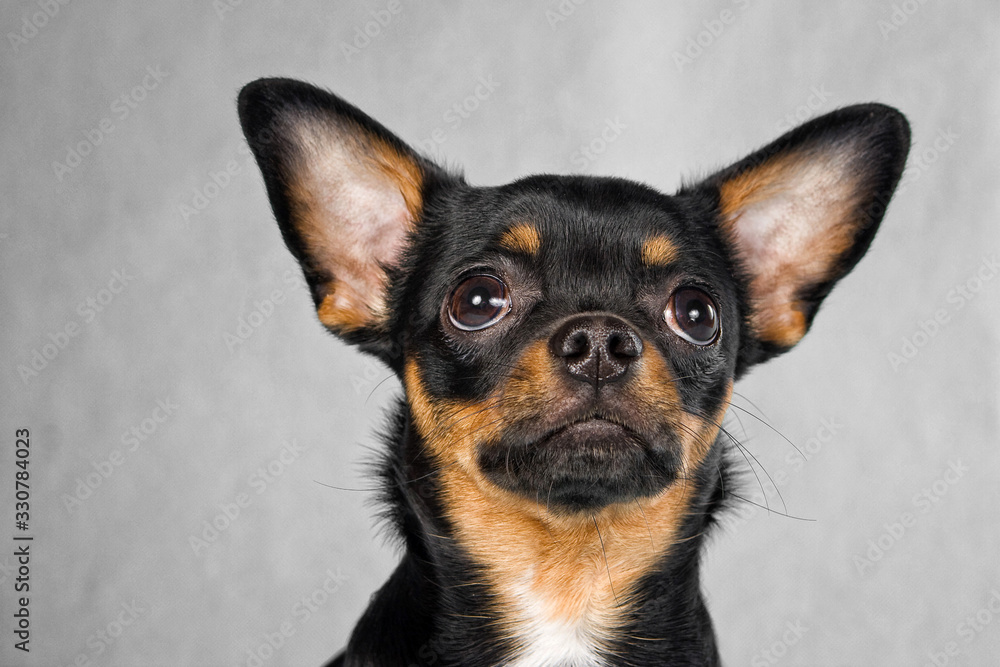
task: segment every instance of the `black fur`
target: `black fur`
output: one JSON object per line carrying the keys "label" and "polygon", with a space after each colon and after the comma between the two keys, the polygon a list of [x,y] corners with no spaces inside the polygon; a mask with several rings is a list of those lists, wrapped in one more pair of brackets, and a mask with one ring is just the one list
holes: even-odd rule
{"label": "black fur", "polygon": [[[902,171],[909,140],[905,118],[891,108],[873,104],[850,107],[809,122],[739,162],[670,197],[625,179],[549,175],[533,176],[500,187],[474,187],[416,154],[386,129],[341,99],[308,85],[284,79],[264,79],[248,85],[240,94],[239,113],[245,134],[261,166],[272,207],[287,245],[302,265],[318,305],[325,294],[317,287],[335,277],[316,261],[294,223],[288,188],[299,158],[286,138],[289,126],[302,114],[317,114],[385,141],[423,172],[422,210],[404,254],[387,271],[389,321],[344,335],[402,375],[405,361],[416,360],[428,394],[436,401],[482,401],[510,376],[510,364],[529,343],[549,338],[559,323],[580,313],[610,313],[625,322],[668,363],[683,412],[708,417],[724,408],[726,383],[788,347],[757,339],[750,330],[749,268],[720,226],[720,186],[786,151],[819,152],[849,145],[852,173],[859,174],[863,218],[850,251],[837,259],[826,277],[799,295],[808,326],[831,286],[854,266],[869,246]],[[691,484],[696,491],[675,545],[624,599],[627,620],[604,656],[608,665],[714,665],[720,660],[698,577],[700,548],[731,488],[728,433],[722,432],[691,478],[679,479],[678,434],[665,432],[661,423],[620,405],[615,416],[641,445],[608,456],[581,474],[579,456],[537,446],[540,436],[528,425],[509,426],[500,441],[478,447],[480,469],[497,485],[568,514],[593,512],[607,505],[654,495],[673,484]],[[397,405],[380,470],[388,516],[403,545],[403,560],[358,623],[345,653],[330,664],[349,666],[453,665],[483,667],[505,664],[516,652],[515,638],[501,636],[496,619],[501,609],[478,564],[463,549],[445,516],[440,489],[441,466],[429,455],[405,400]],[[493,328],[468,336],[444,326],[444,303],[463,276],[482,271],[501,276],[519,305]],[[716,343],[699,348],[682,340],[664,325],[662,315],[666,297],[681,283],[707,292],[718,308],[721,330]],[[544,241],[536,257],[504,251],[496,240],[512,223],[528,220]],[[667,234],[678,246],[678,259],[665,266],[645,266],[638,258],[643,242],[655,234]]]}

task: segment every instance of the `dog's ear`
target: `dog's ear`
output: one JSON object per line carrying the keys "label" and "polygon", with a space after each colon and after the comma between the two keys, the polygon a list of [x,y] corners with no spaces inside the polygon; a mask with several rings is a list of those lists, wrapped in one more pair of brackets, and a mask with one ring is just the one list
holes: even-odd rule
{"label": "dog's ear", "polygon": [[261,79],[245,86],[238,97],[238,111],[243,131],[262,171],[270,202],[288,247],[301,264],[314,299],[320,321],[333,332],[350,341],[373,346],[385,335],[389,317],[387,299],[388,273],[399,264],[412,231],[422,215],[425,181],[440,170],[417,154],[377,122],[332,94],[302,82],[286,79]]}
{"label": "dog's ear", "polygon": [[836,281],[848,273],[867,250],[902,173],[909,147],[909,127],[904,116],[892,108],[875,103],[842,108],[806,123],[695,187],[703,194],[707,191],[717,204],[718,230],[745,282],[748,311],[746,317],[751,336],[741,352],[743,368],[791,348],[806,333],[819,306]]}

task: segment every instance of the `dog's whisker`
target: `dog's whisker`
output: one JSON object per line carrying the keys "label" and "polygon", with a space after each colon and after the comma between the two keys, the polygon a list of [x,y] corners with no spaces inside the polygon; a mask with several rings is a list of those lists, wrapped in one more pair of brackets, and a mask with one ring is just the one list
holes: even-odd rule
{"label": "dog's whisker", "polygon": [[[767,469],[751,451],[746,446],[742,444],[726,430],[720,427],[720,430],[735,444],[743,451],[751,457],[757,464],[765,475],[777,495],[782,506],[783,510],[787,512],[787,507],[780,489],[771,476]],[[762,487],[762,493],[764,493],[766,501],[766,493]]]}
{"label": "dog's whisker", "polygon": [[790,446],[794,448],[799,455],[804,459],[806,458],[800,448],[795,445],[792,441],[766,421],[749,411],[737,405],[730,403],[731,407],[741,411],[763,424],[787,442]]}
{"label": "dog's whisker", "polygon": [[611,573],[604,542],[596,517],[596,515],[592,515],[591,517],[599,539],[608,577],[610,587],[615,600],[616,606],[620,606],[620,602],[616,593]]}
{"label": "dog's whisker", "polygon": [[733,395],[739,398],[747,403],[757,411],[763,419],[769,419],[762,409],[755,403],[744,394],[737,392],[734,389]]}
{"label": "dog's whisker", "polygon": [[383,490],[379,487],[371,488],[352,488],[337,486],[322,482],[314,479],[313,482],[322,486],[339,491],[356,492],[380,492]]}
{"label": "dog's whisker", "polygon": [[740,501],[765,510],[770,514],[774,514],[788,518],[804,521],[816,521],[816,519],[801,517],[782,512],[776,510],[739,495],[733,492],[729,492],[728,495]]}
{"label": "dog's whisker", "polygon": [[[760,461],[750,450],[726,429],[723,425],[710,415],[699,411],[699,415],[704,419],[718,428],[721,433],[731,442],[737,447],[747,460],[748,465],[756,477],[764,499],[767,504],[767,493],[762,483],[753,466],[747,457],[749,455],[765,475],[771,486],[775,491],[782,505],[783,510],[787,512],[787,507],[779,488],[764,465]],[[730,400],[729,405],[733,406]]]}
{"label": "dog's whisker", "polygon": [[655,544],[653,538],[652,531],[644,510],[641,504],[637,498],[633,500],[639,509],[643,517],[644,522],[646,523],[647,531],[649,536],[651,549],[655,549]]}
{"label": "dog's whisker", "polygon": [[[743,445],[720,427],[720,431],[723,432],[736,447],[746,461],[748,467],[755,477],[764,497],[765,503],[767,502],[767,495],[761,480],[754,467],[750,459],[747,455],[747,450]],[[696,437],[698,435],[691,433]]]}
{"label": "dog's whisker", "polygon": [[[727,411],[726,415],[731,414],[736,420],[740,427],[744,439],[748,439],[747,431],[738,413],[734,412],[732,413]],[[732,407],[732,402],[730,401],[727,407]]]}
{"label": "dog's whisker", "polygon": [[364,405],[367,406],[370,400],[373,396],[376,391],[386,382],[392,379],[397,377],[395,373],[390,373],[378,382],[369,393],[365,400]]}

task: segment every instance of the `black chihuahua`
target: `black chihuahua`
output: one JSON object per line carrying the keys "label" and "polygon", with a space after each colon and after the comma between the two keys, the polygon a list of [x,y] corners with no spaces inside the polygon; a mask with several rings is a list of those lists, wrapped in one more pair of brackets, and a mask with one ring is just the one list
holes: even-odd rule
{"label": "black chihuahua", "polygon": [[806,333],[824,297],[867,251],[904,167],[909,145],[908,123],[898,111],[876,103],[846,107],[808,122],[726,169],[670,196],[629,180],[583,176],[534,175],[500,187],[475,187],[418,154],[377,122],[327,91],[288,79],[262,79],[246,86],[239,96],[240,122],[261,169],[284,240],[303,268],[322,325],[383,361],[400,377],[406,393],[394,413],[381,470],[390,517],[405,547],[402,561],[362,616],[345,651],[331,663],[354,667],[431,665],[527,667],[717,665],[719,652],[699,584],[699,547],[729,495],[728,434],[721,427],[736,380],[754,365],[792,348]]}

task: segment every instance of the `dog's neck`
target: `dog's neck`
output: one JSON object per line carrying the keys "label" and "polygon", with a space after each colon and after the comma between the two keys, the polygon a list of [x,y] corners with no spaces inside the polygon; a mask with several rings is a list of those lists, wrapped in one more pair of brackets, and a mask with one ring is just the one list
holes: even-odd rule
{"label": "dog's neck", "polygon": [[[394,446],[384,469],[387,496],[407,551],[394,576],[376,596],[352,640],[351,652],[357,638],[371,637],[391,619],[396,637],[407,637],[406,656],[423,655],[424,664],[439,664],[458,655],[458,665],[571,665],[650,664],[664,664],[664,655],[675,661],[690,652],[691,664],[713,664],[717,659],[713,634],[698,582],[700,544],[722,495],[722,468],[719,457],[709,457],[694,477],[677,483],[658,496],[613,506],[585,516],[567,516],[549,511],[541,503],[513,502],[504,494],[492,495],[454,470],[436,470],[403,410],[394,436],[402,446]],[[480,507],[478,512],[456,512],[453,505]],[[364,650],[395,651],[396,647],[366,645]],[[405,655],[388,655],[386,664]]]}

